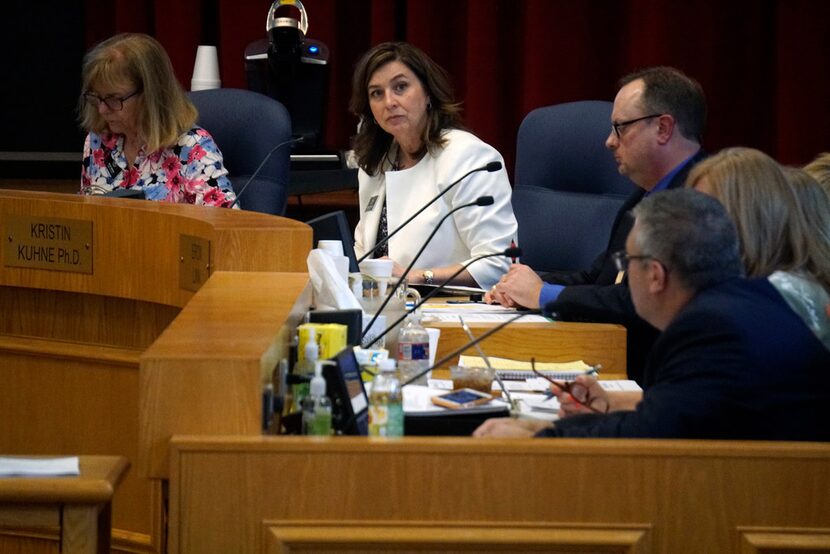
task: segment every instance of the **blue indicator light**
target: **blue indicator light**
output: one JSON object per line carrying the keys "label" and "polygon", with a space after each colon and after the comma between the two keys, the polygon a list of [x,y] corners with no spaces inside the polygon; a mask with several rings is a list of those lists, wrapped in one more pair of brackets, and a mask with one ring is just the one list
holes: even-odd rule
{"label": "blue indicator light", "polygon": [[316,46],[312,46],[314,45],[311,46],[310,45],[308,50],[310,54],[317,54],[319,50],[320,49]]}

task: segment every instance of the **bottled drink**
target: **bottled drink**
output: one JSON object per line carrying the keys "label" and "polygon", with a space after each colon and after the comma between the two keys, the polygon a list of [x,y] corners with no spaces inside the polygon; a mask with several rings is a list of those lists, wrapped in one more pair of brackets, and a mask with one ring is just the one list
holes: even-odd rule
{"label": "bottled drink", "polygon": [[312,379],[309,388],[309,394],[302,400],[302,434],[309,435],[326,436],[331,435],[332,427],[332,405],[330,400],[326,395],[326,382],[322,375],[322,363],[318,360],[315,365],[315,375]]}
{"label": "bottled drink", "polygon": [[379,362],[380,374],[374,378],[369,399],[370,403],[369,412],[369,436],[379,436],[394,437],[403,435],[403,413],[401,385],[398,378],[394,360],[389,359]]}
{"label": "bottled drink", "polygon": [[[315,375],[315,367],[316,363],[319,358],[319,346],[317,342],[315,330],[312,327],[309,331],[308,339],[304,347],[304,358],[298,361],[295,365],[293,375],[300,376],[310,379]],[[309,393],[309,382],[304,382],[293,385],[292,395],[294,403],[294,407],[293,412],[299,412],[302,408],[302,401]]]}
{"label": "bottled drink", "polygon": [[[420,322],[420,316],[417,311],[408,316],[406,323],[399,331],[398,340],[398,365],[401,383],[406,383],[413,377],[426,370],[429,366],[429,335]],[[414,383],[426,385],[427,381],[426,373]]]}

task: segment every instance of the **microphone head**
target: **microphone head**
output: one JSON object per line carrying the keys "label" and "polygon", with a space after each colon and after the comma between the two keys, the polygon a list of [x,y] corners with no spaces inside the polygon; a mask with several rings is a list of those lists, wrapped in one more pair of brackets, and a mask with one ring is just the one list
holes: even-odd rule
{"label": "microphone head", "polygon": [[474,203],[478,206],[486,206],[494,204],[494,198],[491,196],[480,196]]}
{"label": "microphone head", "polygon": [[492,161],[494,162],[489,162],[486,166],[486,171],[489,172],[494,172],[499,171],[502,167],[502,163],[498,161]]}
{"label": "microphone head", "polygon": [[522,256],[522,249],[518,247],[510,247],[503,252],[504,256],[512,258],[518,258]]}

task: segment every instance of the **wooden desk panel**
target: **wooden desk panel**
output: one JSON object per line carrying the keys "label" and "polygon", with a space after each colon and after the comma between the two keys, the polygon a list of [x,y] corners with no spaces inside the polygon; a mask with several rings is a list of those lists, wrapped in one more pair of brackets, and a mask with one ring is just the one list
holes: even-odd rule
{"label": "wooden desk panel", "polygon": [[0,266],[0,285],[103,295],[180,307],[185,305],[194,292],[179,288],[180,257],[179,237],[186,234],[211,241],[211,270],[240,271],[306,271],[306,257],[311,247],[311,230],[305,223],[254,212],[124,199],[18,191],[0,191],[0,227],[9,216],[34,216],[83,220],[93,222],[93,274],[74,273]]}
{"label": "wooden desk panel", "polygon": [[[243,281],[223,280],[228,288],[246,287],[252,299],[261,293],[257,278],[273,283],[279,271],[301,271],[299,281],[305,281],[306,256],[311,247],[311,229],[303,223],[258,213],[193,206],[21,191],[0,191],[0,229],[9,216],[75,219],[93,222],[93,274],[5,266],[0,257],[0,381],[4,385],[0,390],[0,453],[53,455],[75,453],[122,455],[135,463],[139,460],[139,358],[163,334],[167,344],[186,345],[186,353],[201,352],[205,374],[213,371],[227,379],[239,367],[237,386],[244,384],[245,393],[233,397],[246,408],[230,408],[223,401],[209,406],[216,419],[222,417],[221,408],[241,419],[230,424],[235,433],[252,428],[252,414],[259,409],[260,380],[264,364],[271,363],[287,337],[282,328],[289,311],[281,312],[277,301],[258,302],[261,310],[238,310],[233,302],[215,308],[213,321],[223,323],[218,332],[207,319],[176,323],[184,308],[203,293],[179,288],[179,235],[186,234],[210,241],[213,276],[225,271],[234,274],[244,269],[249,277]],[[162,482],[145,478],[136,470],[126,477],[114,504],[114,550],[134,552],[159,552],[164,549]],[[181,394],[177,401],[188,406],[203,397],[197,383]],[[226,365],[220,354],[236,348],[237,360]],[[196,329],[180,339],[164,331],[174,326],[177,332]],[[281,294],[279,288],[267,285],[267,294]]]}
{"label": "wooden desk panel", "polygon": [[[582,360],[591,365],[602,364],[603,372],[624,376],[626,372],[626,328],[620,325],[606,324],[558,322],[544,323],[523,323],[519,320],[483,340],[480,345],[488,356],[511,358],[526,361],[535,356],[538,361],[553,361],[560,362]],[[436,360],[441,359],[470,341],[458,323],[430,323],[426,320],[423,326],[439,328],[441,332]],[[477,338],[496,324],[469,323],[471,330]],[[472,347],[464,353],[477,356],[477,351]]]}
{"label": "wooden desk panel", "polygon": [[59,529],[61,550],[64,554],[104,554],[110,552],[111,501],[116,488],[126,473],[129,464],[126,458],[111,456],[80,456],[80,476],[50,477],[16,477],[0,479],[0,535],[4,527],[21,527],[51,531]]}
{"label": "wooden desk panel", "polygon": [[283,273],[216,272],[164,333],[141,356],[139,421],[140,445],[139,472],[146,477],[165,478],[168,470],[168,440],[175,433],[260,435],[262,431],[261,396],[263,383],[283,357],[287,357],[288,334],[300,323],[311,302],[311,288],[306,274]]}
{"label": "wooden desk panel", "polygon": [[444,552],[448,551],[643,552],[697,553],[702,552],[759,552],[771,548],[776,552],[829,552],[830,544],[830,448],[829,444],[709,441],[559,439],[479,440],[468,438],[407,438],[392,440],[345,437],[323,439],[300,437],[175,437],[171,444],[169,552],[232,553],[323,551]]}

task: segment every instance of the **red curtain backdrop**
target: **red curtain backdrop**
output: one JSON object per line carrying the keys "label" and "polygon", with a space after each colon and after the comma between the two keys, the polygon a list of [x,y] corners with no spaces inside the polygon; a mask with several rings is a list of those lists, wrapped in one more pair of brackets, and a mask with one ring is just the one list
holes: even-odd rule
{"label": "red curtain backdrop", "polygon": [[[681,1],[632,0],[303,0],[309,19],[309,37],[324,42],[331,52],[325,143],[332,148],[346,149],[357,122],[347,109],[353,68],[360,55],[373,45],[386,40],[407,40],[424,50],[451,73],[457,98],[463,101],[466,126],[501,151],[512,171],[517,130],[524,116],[534,108],[564,102],[587,99],[613,100],[619,77],[638,68],[661,64],[676,66],[702,82],[710,106],[705,146],[710,152],[728,146],[741,145],[759,148],[786,164],[803,164],[830,147],[830,2],[823,0],[687,0]],[[149,32],[166,46],[182,84],[189,88],[197,44],[215,44],[219,51],[223,87],[246,88],[243,53],[249,43],[266,37],[265,24],[270,2],[263,0],[89,0],[85,1],[88,45],[120,31]]]}

